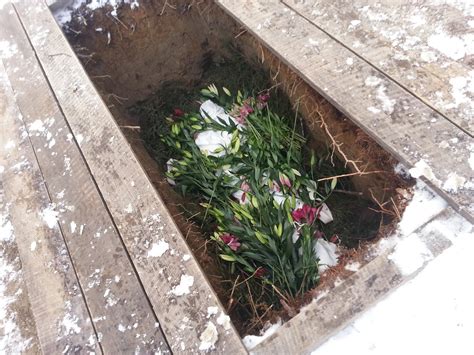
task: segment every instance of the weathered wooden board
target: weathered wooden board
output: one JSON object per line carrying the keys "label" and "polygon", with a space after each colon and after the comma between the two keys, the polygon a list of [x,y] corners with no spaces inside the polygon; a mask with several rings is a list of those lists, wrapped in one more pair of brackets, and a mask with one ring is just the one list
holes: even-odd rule
{"label": "weathered wooden board", "polygon": [[[413,233],[401,239],[398,244],[387,249],[340,284],[327,292],[324,292],[307,306],[303,307],[299,314],[283,325],[272,335],[251,350],[251,354],[311,354],[321,344],[344,327],[351,321],[407,281],[413,278],[431,260],[441,253],[452,244],[450,239],[453,235],[446,236],[436,230],[430,223],[465,223],[464,219],[450,208],[448,208],[428,223],[420,227]],[[399,245],[404,242],[410,243],[414,237],[421,246],[424,260],[419,259],[413,268],[407,269],[400,268],[394,260]],[[400,249],[407,253],[403,245]],[[411,256],[405,256],[406,261]]]}
{"label": "weathered wooden board", "polygon": [[474,135],[474,28],[472,24],[474,20],[474,2],[443,2],[431,0],[413,1],[400,1],[386,0],[374,2],[367,0],[340,0],[332,1],[316,0],[304,1],[284,0],[283,2],[351,50],[414,94],[470,134]]}
{"label": "weathered wooden board", "polygon": [[[7,40],[12,37],[16,47],[16,55],[3,60],[11,84],[41,171],[46,182],[49,195],[58,213],[58,221],[67,244],[83,293],[103,350],[107,353],[130,353],[135,351],[141,353],[168,353],[169,349],[163,336],[151,306],[129,259],[121,239],[104,204],[82,156],[76,142],[80,137],[72,135],[43,74],[17,16],[6,16],[0,13],[0,39]],[[42,32],[38,31],[35,35],[40,37]]]}
{"label": "weathered wooden board", "polygon": [[[36,354],[40,353],[40,346],[37,334],[35,321],[29,300],[28,292],[23,275],[22,267],[9,211],[11,205],[7,203],[4,193],[3,182],[3,176],[4,166],[0,164],[0,301],[0,353],[5,354],[9,353],[14,354],[20,353],[25,354]],[[0,141],[3,146],[8,142],[6,134],[6,130],[3,126],[4,122],[2,111],[0,107]],[[0,154],[4,153],[0,148]],[[2,97],[0,94],[0,102]]]}
{"label": "weathered wooden board", "polygon": [[227,0],[220,0],[216,2],[246,27],[270,49],[335,106],[363,129],[383,147],[409,167],[417,166],[418,172],[428,180],[433,187],[470,221],[474,222],[474,178],[472,162],[474,154],[474,139],[391,80],[305,19],[299,16],[285,5],[277,1],[250,0],[243,3]]}
{"label": "weathered wooden board", "polygon": [[173,352],[196,352],[214,348],[219,352],[237,354],[246,352],[240,339],[207,281],[163,203],[147,177],[110,113],[90,81],[47,8],[43,4],[27,2],[15,5],[24,26],[73,134],[77,138],[77,142],[115,222],[160,322],[168,342]]}
{"label": "weathered wooden board", "polygon": [[37,333],[42,352],[46,354],[85,351],[100,352],[95,333],[60,229],[57,223],[55,211],[47,192],[42,175],[35,158],[21,114],[17,108],[11,88],[2,63],[0,61],[0,117],[3,134],[8,139],[0,145],[0,164],[3,170],[3,185],[6,203],[10,206],[9,212],[21,261],[23,275],[36,325]]}

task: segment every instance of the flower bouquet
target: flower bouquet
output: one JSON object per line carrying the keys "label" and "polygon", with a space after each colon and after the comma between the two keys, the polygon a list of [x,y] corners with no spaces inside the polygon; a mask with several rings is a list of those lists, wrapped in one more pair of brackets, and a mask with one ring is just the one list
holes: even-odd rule
{"label": "flower bouquet", "polygon": [[267,91],[256,96],[245,96],[239,91],[234,95],[224,87],[221,92],[212,85],[202,91],[202,101],[199,112],[184,112],[178,109],[169,117],[170,133],[161,137],[173,156],[167,163],[167,178],[169,183],[176,186],[183,194],[198,198],[204,210],[204,220],[216,227],[211,239],[219,246],[221,258],[229,263],[232,272],[242,272],[268,286],[273,292],[287,299],[294,299],[315,286],[318,281],[320,271],[337,263],[336,245],[325,240],[320,225],[332,222],[332,215],[325,202],[337,184],[336,178],[319,185],[314,179],[313,173],[316,166],[316,159],[313,153],[309,162],[303,161],[303,151],[306,140],[297,130],[297,117],[293,122],[272,112],[269,102],[270,97]]}

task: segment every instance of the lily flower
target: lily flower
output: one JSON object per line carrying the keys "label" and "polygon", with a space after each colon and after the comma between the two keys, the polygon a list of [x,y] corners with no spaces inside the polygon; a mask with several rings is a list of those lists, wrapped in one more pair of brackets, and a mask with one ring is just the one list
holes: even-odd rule
{"label": "lily flower", "polygon": [[288,186],[286,187],[291,188],[292,185],[290,179],[285,174],[281,174],[280,172],[279,179],[279,180],[282,186]]}
{"label": "lily flower", "polygon": [[239,124],[244,124],[248,115],[254,112],[253,108],[249,105],[246,102],[239,110],[239,114],[236,119]]}
{"label": "lily flower", "polygon": [[295,222],[311,224],[313,223],[317,215],[318,209],[307,204],[304,204],[303,207],[296,209],[291,213],[292,217]]}
{"label": "lily flower", "polygon": [[232,250],[235,251],[237,251],[241,245],[238,238],[237,237],[233,235],[228,233],[223,233],[225,234],[220,235],[221,240]]}

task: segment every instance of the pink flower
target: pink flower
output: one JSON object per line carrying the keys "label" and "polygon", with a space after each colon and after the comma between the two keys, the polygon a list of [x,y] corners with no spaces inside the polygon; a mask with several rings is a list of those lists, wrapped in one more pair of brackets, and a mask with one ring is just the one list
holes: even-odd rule
{"label": "pink flower", "polygon": [[250,191],[250,187],[248,183],[244,181],[242,182],[240,187],[242,191],[246,192]]}
{"label": "pink flower", "polygon": [[257,99],[259,100],[257,101],[264,103],[268,102],[268,101],[270,97],[269,93],[266,93],[258,95]]}
{"label": "pink flower", "polygon": [[260,278],[264,277],[267,273],[267,270],[266,269],[262,267],[258,267],[255,272],[255,274],[254,272],[255,277]]}
{"label": "pink flower", "polygon": [[173,111],[173,115],[176,117],[182,117],[184,115],[184,111],[179,108],[175,108]]}
{"label": "pink flower", "polygon": [[241,245],[241,244],[236,236],[233,235],[228,233],[227,233],[220,235],[221,240],[232,250],[236,252]]}
{"label": "pink flower", "polygon": [[279,176],[279,180],[282,186],[288,186],[286,187],[291,188],[291,182],[289,178],[284,174],[280,174]]}
{"label": "pink flower", "polygon": [[270,97],[271,96],[267,93],[263,94],[258,95],[257,100],[257,108],[261,110],[262,109],[266,106],[268,101]]}
{"label": "pink flower", "polygon": [[317,208],[312,207],[308,204],[304,204],[303,207],[294,210],[291,214],[293,218],[294,221],[301,223],[305,223],[312,224],[314,221],[316,217],[318,210]]}
{"label": "pink flower", "polygon": [[249,114],[253,113],[254,111],[252,107],[246,103],[244,103],[244,104],[239,110],[239,114],[236,119],[239,124],[244,124],[246,119],[247,118]]}

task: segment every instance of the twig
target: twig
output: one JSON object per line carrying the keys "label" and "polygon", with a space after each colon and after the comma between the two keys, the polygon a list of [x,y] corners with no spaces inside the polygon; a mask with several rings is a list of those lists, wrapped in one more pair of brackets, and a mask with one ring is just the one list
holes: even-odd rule
{"label": "twig", "polygon": [[66,56],[71,57],[69,54],[65,53],[56,53],[54,54],[48,54],[49,57],[53,57],[62,55]]}
{"label": "twig", "polygon": [[251,305],[255,315],[260,323],[261,324],[263,325],[262,319],[260,317],[257,310],[254,302],[253,299],[252,293],[249,285],[248,282],[245,282],[248,290],[250,299],[250,303]]}
{"label": "twig", "polygon": [[372,208],[369,208],[369,209],[379,213],[385,214],[393,216],[396,216],[395,212],[386,208],[385,207],[385,206],[388,202],[389,201],[381,203],[374,195],[372,190],[370,189],[369,189],[372,198],[377,204],[380,209],[379,211],[376,210]]}
{"label": "twig", "polygon": [[241,36],[247,32],[247,29],[245,29],[243,30],[237,34],[234,38],[235,39],[239,38]]}
{"label": "twig", "polygon": [[139,126],[120,126],[118,127],[128,129],[135,130],[139,130],[142,128]]}
{"label": "twig", "polygon": [[112,78],[111,75],[99,75],[97,76],[91,76],[92,79],[96,79],[97,77],[97,79],[102,78]]}
{"label": "twig", "polygon": [[320,120],[320,125],[325,131],[331,142],[333,149],[331,156],[331,162],[334,167],[334,162],[333,157],[335,150],[337,150],[344,160],[345,164],[344,166],[347,167],[347,164],[351,164],[355,170],[356,172],[361,173],[361,171],[356,161],[349,159],[346,154],[345,154],[341,148],[342,144],[344,143],[338,143],[335,138],[331,133],[324,119],[322,114],[317,110],[314,110],[318,113]]}
{"label": "twig", "polygon": [[233,303],[233,295],[235,290],[237,286],[238,285],[236,285],[240,277],[240,275],[238,275],[233,284],[233,285],[230,296],[229,297],[229,301],[227,307],[227,312],[228,314]]}
{"label": "twig", "polygon": [[123,105],[122,99],[124,101],[128,100],[128,98],[118,96],[118,95],[111,93],[112,94],[107,94],[107,97],[108,99],[112,97],[113,98],[120,104]]}
{"label": "twig", "polygon": [[335,178],[339,178],[353,176],[359,176],[372,174],[381,173],[385,173],[387,172],[382,170],[379,170],[375,171],[368,171],[370,172],[360,171],[352,173],[344,174],[328,177],[323,178],[316,180],[319,182],[324,181],[331,180]]}
{"label": "twig", "polygon": [[166,0],[160,13],[160,15],[161,17],[164,13],[165,9],[167,6],[175,10],[176,10],[176,6],[172,5],[171,6],[168,2],[168,0]]}
{"label": "twig", "polygon": [[393,204],[395,212],[396,212],[398,219],[401,219],[401,215],[395,202],[393,199],[393,197],[390,198]]}

